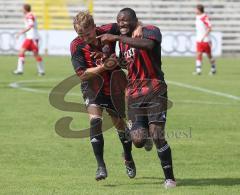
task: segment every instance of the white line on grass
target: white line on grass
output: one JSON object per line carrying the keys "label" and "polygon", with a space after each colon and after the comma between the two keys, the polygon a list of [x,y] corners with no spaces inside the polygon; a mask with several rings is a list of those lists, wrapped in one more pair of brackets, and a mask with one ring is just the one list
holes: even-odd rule
{"label": "white line on grass", "polygon": [[[48,82],[58,82],[61,80],[59,79],[46,79],[44,80],[27,80],[14,82],[9,84],[10,87],[18,89],[29,92],[38,93],[48,94],[51,92],[49,91],[37,89],[21,86],[21,84],[27,83],[31,83]],[[81,94],[79,93],[69,93],[70,96],[81,96]]]}
{"label": "white line on grass", "polygon": [[[10,87],[18,89],[25,91],[36,93],[40,93],[49,94],[49,91],[31,88],[22,86],[21,84],[28,83],[50,82],[58,82],[62,79],[47,79],[43,80],[27,80],[14,82],[9,84]],[[240,97],[231,95],[231,94],[224,93],[211,90],[186,84],[174,81],[167,81],[168,84],[171,84],[180,87],[187,88],[192,90],[199,91],[210,94],[215,94],[213,95],[221,96],[239,101],[240,99]],[[235,104],[220,102],[203,101],[189,100],[176,100],[173,102],[180,103],[186,103],[199,104],[218,105],[237,105],[239,104]],[[75,93],[70,93],[67,95],[74,96],[81,96],[81,94]]]}
{"label": "white line on grass", "polygon": [[224,105],[235,106],[239,106],[240,104],[234,103],[236,104],[232,103],[217,102],[207,101],[202,101],[192,100],[188,99],[190,100],[173,100],[172,99],[173,103],[177,103],[190,104],[199,104],[214,105]]}
{"label": "white line on grass", "polygon": [[174,81],[167,81],[168,84],[170,84],[180,87],[191,89],[196,91],[200,91],[206,93],[215,95],[225,97],[231,99],[232,99],[240,101],[240,97],[225,93],[211,90],[199,87],[194,86],[187,84],[182,83]]}

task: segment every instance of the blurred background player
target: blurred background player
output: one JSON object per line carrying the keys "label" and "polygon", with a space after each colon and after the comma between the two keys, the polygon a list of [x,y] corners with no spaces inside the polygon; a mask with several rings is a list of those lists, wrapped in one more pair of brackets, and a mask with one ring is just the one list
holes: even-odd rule
{"label": "blurred background player", "polygon": [[199,75],[200,75],[202,70],[202,57],[203,53],[206,53],[211,65],[211,70],[208,74],[212,75],[216,74],[216,67],[215,60],[212,55],[211,48],[211,43],[210,36],[209,36],[212,29],[212,26],[209,20],[209,18],[204,12],[204,6],[200,4],[196,6],[196,49],[197,53],[196,60],[196,69],[194,73],[192,74]]}
{"label": "blurred background player", "polygon": [[[81,78],[81,86],[83,97],[85,101],[87,111],[89,115],[90,123],[90,139],[95,157],[97,161],[98,167],[96,173],[96,180],[101,180],[107,178],[107,171],[103,155],[104,151],[104,140],[102,132],[102,116],[103,108],[106,108],[106,110],[110,116],[118,132],[119,138],[122,144],[124,152],[124,157],[127,174],[130,178],[135,177],[136,173],[135,165],[131,154],[132,146],[131,140],[127,139],[125,131],[127,130],[126,124],[124,120],[125,116],[125,99],[124,94],[121,94],[118,100],[120,104],[124,109],[117,109],[115,104],[113,103],[112,96],[115,92],[111,93],[111,82],[112,74],[114,74],[114,79],[117,79],[115,72],[121,73],[125,75],[123,71],[119,67],[113,70],[107,70],[107,69],[104,63],[98,63],[95,57],[101,53],[102,51],[110,54],[114,52],[115,45],[108,45],[109,49],[106,49],[106,45],[102,45],[100,41],[96,37],[96,36],[106,32],[111,32],[111,29],[116,29],[116,25],[105,25],[97,29],[92,16],[87,12],[79,12],[74,20],[74,28],[78,35],[72,42],[70,47],[71,49],[71,56],[72,64],[76,73]],[[120,83],[125,81],[120,80]]]}
{"label": "blurred background player", "polygon": [[142,38],[132,38],[132,35],[138,24],[138,20],[135,11],[130,8],[124,8],[118,13],[117,22],[119,29],[121,35],[107,34],[100,36],[102,43],[106,43],[119,41],[120,53],[120,58],[123,58],[127,62],[128,78],[127,94],[128,110],[128,117],[130,124],[130,133],[132,141],[137,148],[143,148],[148,138],[148,133],[153,140],[156,147],[158,156],[161,162],[161,165],[165,176],[165,180],[164,184],[165,188],[172,188],[176,187],[176,183],[173,172],[172,158],[171,149],[165,138],[165,129],[167,105],[167,86],[164,79],[164,74],[161,69],[161,48],[162,36],[159,28],[151,25],[144,26],[142,30],[143,35]]}
{"label": "blurred background player", "polygon": [[19,54],[17,68],[13,73],[17,75],[19,75],[23,74],[24,69],[25,53],[27,51],[32,51],[35,58],[37,62],[37,67],[38,75],[41,76],[45,75],[44,66],[42,61],[42,57],[39,54],[38,40],[39,38],[38,34],[37,23],[35,15],[31,12],[31,5],[27,4],[24,4],[22,10],[23,8],[24,19],[25,25],[25,29],[24,29],[17,34],[16,38],[20,38],[18,37],[23,34],[27,35],[20,49]]}

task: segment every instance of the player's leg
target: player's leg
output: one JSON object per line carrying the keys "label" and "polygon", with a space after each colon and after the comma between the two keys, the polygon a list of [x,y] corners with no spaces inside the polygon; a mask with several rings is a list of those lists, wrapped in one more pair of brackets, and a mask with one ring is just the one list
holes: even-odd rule
{"label": "player's leg", "polygon": [[209,43],[206,49],[206,53],[208,58],[211,65],[211,69],[209,73],[211,75],[217,74],[216,73],[216,65],[214,57],[212,56],[211,47]]}
{"label": "player's leg", "polygon": [[195,72],[196,75],[200,75],[202,71],[202,57],[203,53],[201,52],[197,52],[196,57]]}
{"label": "player's leg", "polygon": [[32,50],[37,63],[37,67],[38,75],[41,76],[45,75],[45,71],[43,62],[42,58],[39,54],[38,41],[39,40],[32,40],[31,50]]}
{"label": "player's leg", "polygon": [[[167,92],[163,91],[164,92],[160,92],[153,97],[150,102],[151,107],[148,109],[149,131],[150,134],[156,147],[158,156],[161,162],[161,164],[165,177],[165,187],[167,188],[174,187],[177,185],[176,184],[173,172],[172,160],[171,149],[167,142],[165,138],[165,127],[167,112],[168,99],[167,98]],[[152,106],[155,101],[156,107]]]}
{"label": "player's leg", "polygon": [[130,95],[127,100],[128,106],[128,124],[130,132],[130,137],[132,141],[132,143],[136,146],[134,147],[140,148],[144,147],[145,144],[148,137],[148,119],[145,107],[141,107],[141,104],[142,106],[144,100],[144,96],[142,96],[138,98],[132,98]]}
{"label": "player's leg", "polygon": [[22,46],[19,51],[18,56],[18,60],[17,67],[16,71],[15,69],[13,73],[17,75],[19,75],[23,74],[24,68],[25,57],[25,53],[27,49],[27,40],[25,40]]}
{"label": "player's leg", "polygon": [[[111,97],[105,97],[104,100],[106,105],[108,105],[106,110],[111,117],[112,121],[114,125],[117,130],[119,138],[123,147],[125,164],[127,174],[129,178],[134,178],[136,174],[136,169],[134,161],[132,155],[131,150],[132,152],[132,142],[130,138],[129,131],[129,130],[124,119],[126,118],[125,111],[125,96],[124,91],[122,93],[118,93],[114,90],[117,90],[112,85],[111,88],[112,93]],[[121,80],[119,76],[120,72],[117,76],[116,73],[114,79],[118,78],[118,81]],[[120,90],[124,90],[122,86]]]}
{"label": "player's leg", "polygon": [[124,157],[126,169],[127,174],[129,177],[130,178],[134,178],[136,175],[136,169],[134,161],[132,155],[132,142],[130,138],[128,127],[127,128],[125,120],[119,117],[113,116],[111,116],[113,124],[117,130],[120,141],[121,141],[124,153]]}
{"label": "player's leg", "polygon": [[158,156],[161,162],[161,164],[165,177],[165,181],[170,181],[170,183],[176,185],[174,176],[173,172],[172,159],[171,149],[166,140],[164,134],[165,122],[161,122],[157,123],[151,123],[149,129],[151,137],[152,136],[154,143],[156,147]]}
{"label": "player's leg", "polygon": [[[132,141],[135,146],[135,147],[140,148],[144,147],[145,144],[148,137],[148,126],[146,124],[147,117],[142,116],[138,116],[137,118],[136,116],[136,120],[130,120],[129,123],[133,123],[128,126],[131,126],[130,131],[130,136]],[[146,118],[146,120],[144,119]]]}
{"label": "player's leg", "polygon": [[203,53],[202,48],[203,50],[202,46],[203,47],[201,42],[197,42],[196,45],[196,57],[195,68],[195,72],[192,74],[196,75],[200,75],[202,70],[202,55]]}
{"label": "player's leg", "polygon": [[88,114],[89,112],[90,126],[90,139],[94,154],[97,161],[98,166],[96,174],[96,180],[98,180],[105,179],[107,176],[107,172],[103,156],[104,152],[104,140],[102,132],[102,108],[99,106],[90,104],[87,108]]}

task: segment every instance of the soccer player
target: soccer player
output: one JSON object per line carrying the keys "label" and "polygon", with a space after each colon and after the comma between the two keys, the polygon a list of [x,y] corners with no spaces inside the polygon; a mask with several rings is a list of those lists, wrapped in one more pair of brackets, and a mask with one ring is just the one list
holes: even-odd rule
{"label": "soccer player", "polygon": [[201,75],[202,67],[202,57],[203,53],[206,53],[209,60],[211,64],[211,70],[208,74],[212,75],[216,74],[216,67],[215,60],[212,55],[211,48],[211,41],[209,36],[212,29],[212,26],[209,20],[209,18],[204,12],[204,6],[200,4],[196,6],[196,42],[197,40],[196,47],[197,54],[196,59],[196,69],[194,73],[196,75]]}
{"label": "soccer player", "polygon": [[[108,57],[112,53],[114,53],[115,45],[102,45],[100,41],[95,37],[102,33],[109,32],[117,26],[115,25],[108,25],[97,28],[91,15],[87,12],[79,12],[74,19],[74,28],[78,35],[71,43],[70,50],[71,48],[71,60],[75,71],[82,81],[81,84],[81,88],[90,120],[90,139],[95,157],[97,161],[98,166],[96,174],[96,180],[106,179],[107,175],[107,171],[103,156],[104,151],[104,140],[102,132],[102,116],[103,108],[106,108],[106,110],[111,117],[114,124],[118,132],[119,137],[123,147],[125,162],[127,173],[130,178],[134,178],[136,174],[136,168],[131,154],[132,146],[131,140],[127,138],[126,133],[127,128],[124,121],[125,115],[125,110],[123,109],[117,109],[115,104],[114,104],[110,95],[111,87],[111,77],[115,70],[125,75],[121,69],[117,68],[113,70],[108,70],[105,65],[102,59]],[[119,96],[119,103],[125,108],[125,99],[124,94]],[[102,54],[101,58],[94,59],[99,53]],[[103,84],[100,86],[103,79]],[[120,83],[124,81],[119,81]]]}
{"label": "soccer player", "polygon": [[38,34],[37,24],[36,17],[31,11],[31,5],[27,4],[24,4],[23,7],[23,11],[25,22],[25,28],[17,34],[16,38],[25,33],[26,37],[20,49],[19,54],[17,68],[15,71],[13,71],[14,74],[19,75],[23,74],[25,57],[25,52],[28,51],[32,51],[35,58],[37,62],[37,67],[38,75],[41,76],[45,75],[45,72],[43,63],[42,58],[39,54],[38,39],[39,39]]}
{"label": "soccer player", "polygon": [[100,36],[101,42],[105,44],[106,43],[119,41],[120,51],[120,58],[123,58],[124,62],[128,70],[128,83],[127,90],[128,112],[128,117],[130,120],[130,135],[135,147],[140,148],[144,146],[147,139],[148,132],[153,140],[157,149],[157,152],[165,177],[164,187],[168,188],[172,188],[176,186],[176,183],[173,172],[171,149],[164,136],[164,130],[166,121],[167,99],[167,86],[164,80],[164,74],[161,69],[161,46],[162,36],[159,28],[152,26],[143,26],[143,34],[142,38],[132,38],[132,34],[136,27],[138,20],[135,11],[130,8],[124,8],[118,13],[117,22],[121,35],[105,34]]}

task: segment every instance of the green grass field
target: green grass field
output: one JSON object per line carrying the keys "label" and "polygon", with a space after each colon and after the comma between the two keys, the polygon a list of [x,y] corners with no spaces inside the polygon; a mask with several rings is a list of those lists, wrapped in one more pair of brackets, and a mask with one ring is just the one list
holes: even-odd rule
{"label": "green grass field", "polygon": [[[128,179],[121,155],[122,150],[120,142],[114,128],[104,133],[105,141],[105,155],[109,176],[105,181],[98,182],[94,181],[96,165],[89,139],[68,139],[60,137],[54,130],[55,121],[64,116],[70,116],[74,118],[72,127],[78,129],[88,126],[88,117],[84,114],[59,111],[49,104],[48,96],[51,89],[62,80],[74,74],[69,57],[44,57],[47,75],[41,78],[37,76],[35,62],[32,57],[27,58],[24,75],[18,76],[10,74],[16,65],[17,56],[0,56],[0,174],[0,194],[18,194],[28,195],[41,194],[45,195],[56,194],[70,195],[77,194],[139,194],[158,194],[207,195],[220,194],[227,195],[240,194],[240,133],[239,129],[240,107],[240,58],[221,58],[217,59],[218,74],[214,76],[208,76],[209,66],[206,60],[203,67],[203,76],[193,76],[194,64],[194,58],[163,58],[163,67],[166,78],[169,82],[169,98],[175,103],[168,113],[167,130],[172,150],[175,174],[178,184],[177,188],[169,190],[163,188],[163,175],[155,149],[148,153],[143,149],[132,149],[137,168],[137,175],[135,179]],[[65,100],[77,102],[83,101],[81,96],[73,96],[69,94]],[[13,82],[20,88],[12,88],[8,86]],[[74,87],[70,92],[79,93],[78,87]]]}

